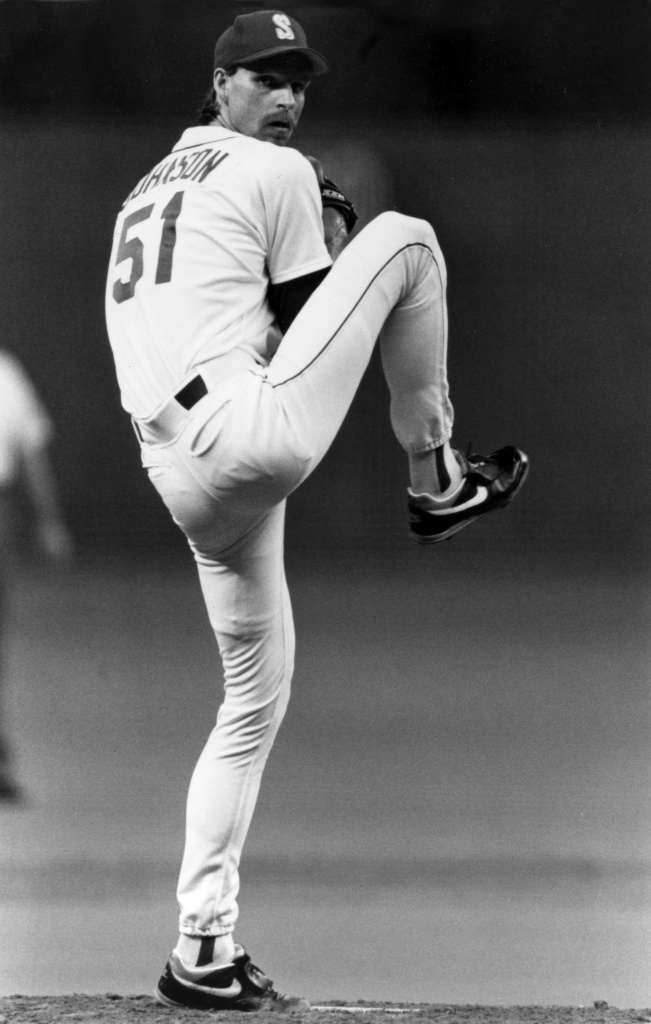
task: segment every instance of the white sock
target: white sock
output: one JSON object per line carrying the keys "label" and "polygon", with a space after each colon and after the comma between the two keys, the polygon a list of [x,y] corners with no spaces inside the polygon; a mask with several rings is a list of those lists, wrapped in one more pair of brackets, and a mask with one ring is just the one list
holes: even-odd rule
{"label": "white sock", "polygon": [[189,967],[204,966],[209,963],[218,966],[226,965],[233,961],[235,954],[235,947],[232,934],[210,937],[190,935],[180,933],[175,951],[185,966]]}
{"label": "white sock", "polygon": [[413,492],[411,488],[407,488],[411,497],[416,499],[419,506],[425,510],[435,510],[450,507],[455,501],[463,486],[463,478],[456,487],[448,489],[445,494],[435,496],[427,493],[417,494]]}
{"label": "white sock", "polygon": [[413,496],[429,496],[437,507],[446,507],[453,503],[463,484],[463,472],[449,443],[449,441],[435,449],[409,456],[410,478],[411,487],[410,492]]}

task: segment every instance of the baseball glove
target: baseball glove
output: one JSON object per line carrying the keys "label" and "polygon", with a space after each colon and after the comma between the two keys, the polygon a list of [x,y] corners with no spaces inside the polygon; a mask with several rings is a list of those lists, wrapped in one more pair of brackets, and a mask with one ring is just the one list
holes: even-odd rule
{"label": "baseball glove", "polygon": [[330,179],[325,177],[321,163],[315,157],[307,157],[315,170],[321,194],[322,204],[324,208],[332,207],[340,211],[344,219],[347,232],[351,233],[358,219],[357,213],[353,205],[337,185]]}
{"label": "baseball glove", "polygon": [[358,219],[358,216],[354,207],[341,190],[331,179],[325,177],[319,183],[323,208],[332,207],[339,210],[343,215],[348,233],[351,233]]}

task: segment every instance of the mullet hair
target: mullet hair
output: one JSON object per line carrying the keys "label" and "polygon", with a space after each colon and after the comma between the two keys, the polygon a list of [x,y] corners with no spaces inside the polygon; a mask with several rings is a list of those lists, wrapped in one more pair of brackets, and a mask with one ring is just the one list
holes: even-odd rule
{"label": "mullet hair", "polygon": [[[211,85],[206,94],[202,104],[198,112],[198,125],[207,125],[213,122],[221,111],[214,87]],[[234,65],[224,70],[228,76],[232,76],[236,72],[238,65]]]}

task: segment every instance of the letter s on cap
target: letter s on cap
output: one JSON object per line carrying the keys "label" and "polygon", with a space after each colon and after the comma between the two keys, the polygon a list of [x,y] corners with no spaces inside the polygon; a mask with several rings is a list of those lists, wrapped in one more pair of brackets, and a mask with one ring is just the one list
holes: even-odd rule
{"label": "letter s on cap", "polygon": [[294,40],[295,36],[288,17],[283,14],[277,13],[273,15],[272,19],[276,27],[276,36],[280,39]]}

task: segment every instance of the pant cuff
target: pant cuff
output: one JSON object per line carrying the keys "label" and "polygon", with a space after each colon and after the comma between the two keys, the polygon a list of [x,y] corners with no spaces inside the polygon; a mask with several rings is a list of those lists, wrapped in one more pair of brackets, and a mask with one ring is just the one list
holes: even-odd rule
{"label": "pant cuff", "polygon": [[429,442],[419,446],[410,446],[407,450],[408,454],[415,455],[424,454],[439,447],[450,440],[452,435],[452,430],[451,428]]}

